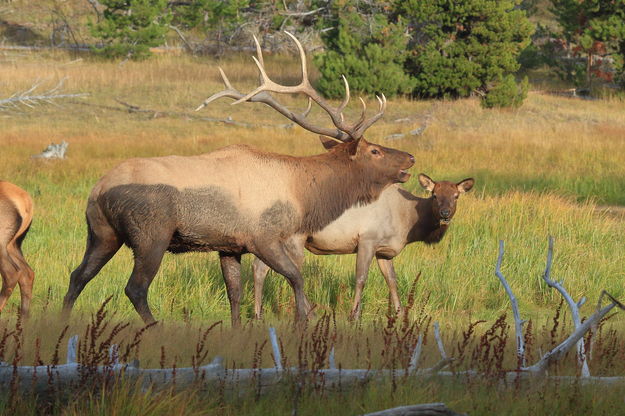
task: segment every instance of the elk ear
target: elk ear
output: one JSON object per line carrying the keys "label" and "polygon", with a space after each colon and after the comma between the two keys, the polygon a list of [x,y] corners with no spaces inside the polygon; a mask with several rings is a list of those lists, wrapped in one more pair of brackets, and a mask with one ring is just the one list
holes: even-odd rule
{"label": "elk ear", "polygon": [[335,147],[337,145],[342,143],[338,141],[326,136],[320,135],[319,138],[324,148],[329,151]]}
{"label": "elk ear", "polygon": [[475,182],[473,178],[468,178],[463,180],[456,185],[459,192],[462,193],[470,191],[473,187]]}
{"label": "elk ear", "polygon": [[435,182],[428,176],[422,173],[421,172],[418,177],[419,182],[423,188],[431,192],[433,191],[435,184]]}

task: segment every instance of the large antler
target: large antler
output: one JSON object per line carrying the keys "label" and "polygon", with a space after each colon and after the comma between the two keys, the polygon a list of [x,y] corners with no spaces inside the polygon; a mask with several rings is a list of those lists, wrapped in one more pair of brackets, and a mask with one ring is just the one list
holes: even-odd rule
{"label": "large antler", "polygon": [[[386,99],[384,95],[376,96],[379,103],[379,110],[375,115],[367,119],[365,115],[366,109],[366,103],[361,99],[363,108],[362,113],[358,121],[351,125],[345,122],[343,112],[349,101],[350,97],[349,85],[347,79],[343,76],[345,88],[345,98],[339,106],[335,108],[322,98],[312,86],[308,77],[305,52],[301,44],[293,34],[284,32],[293,39],[299,51],[302,68],[302,81],[297,86],[284,86],[276,83],[269,78],[264,67],[264,61],[260,45],[256,37],[254,36],[258,58],[253,57],[259,71],[260,86],[248,94],[244,94],[233,88],[221,67],[219,70],[226,89],[215,94],[205,100],[195,111],[199,110],[211,102],[222,97],[232,98],[236,100],[233,104],[237,104],[245,101],[265,103],[289,119],[305,129],[315,133],[326,135],[342,141],[356,140],[362,137],[366,129],[382,117],[386,107]],[[283,106],[272,97],[268,92],[291,94],[304,93],[308,98],[308,108],[302,113],[296,113]],[[327,128],[313,125],[306,118],[311,109],[312,101],[316,102],[323,110],[327,112],[336,128]]]}

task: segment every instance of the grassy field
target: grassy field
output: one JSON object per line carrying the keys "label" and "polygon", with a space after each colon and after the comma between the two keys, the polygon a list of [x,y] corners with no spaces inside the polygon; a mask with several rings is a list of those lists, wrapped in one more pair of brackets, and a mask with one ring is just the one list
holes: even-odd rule
{"label": "grassy field", "polygon": [[[463,198],[449,233],[438,246],[411,245],[395,260],[404,302],[417,272],[423,273],[415,288],[416,304],[410,319],[421,319],[426,315],[441,321],[443,335],[453,351],[469,322],[482,319],[492,321],[510,308],[502,287],[493,273],[499,238],[507,242],[503,270],[519,300],[523,317],[533,319],[536,336],[534,359],[554,341],[548,337],[559,295],[544,285],[540,275],[544,269],[548,234],[556,238],[553,278],[562,279],[575,299],[585,296],[590,300],[581,312],[589,316],[602,289],[623,300],[625,271],[625,214],[625,104],[619,100],[583,101],[532,92],[523,108],[513,111],[484,111],[474,99],[451,102],[391,100],[385,118],[368,132],[371,141],[411,152],[417,160],[406,188],[423,196],[415,175],[423,171],[435,179],[459,180],[473,175],[477,187]],[[219,62],[201,58],[162,56],[144,63],[108,63],[62,54],[8,54],[0,55],[0,99],[30,87],[38,79],[50,87],[66,76],[64,91],[90,93],[85,99],[0,112],[0,176],[29,190],[36,203],[35,221],[23,248],[36,274],[32,320],[24,327],[23,365],[53,356],[55,343],[65,324],[55,320],[71,274],[82,258],[86,236],[84,209],[90,189],[100,176],[126,158],[175,154],[198,154],[236,143],[245,143],[272,151],[300,155],[314,154],[323,151],[315,136],[297,127],[288,130],[276,126],[285,122],[265,106],[246,104],[233,107],[226,101],[216,103],[196,114],[191,111],[209,95],[222,88],[216,67],[220,64],[236,86],[246,91],[255,85],[256,73],[249,56],[238,56]],[[300,414],[355,414],[397,405],[441,400],[456,410],[479,414],[573,414],[595,409],[595,414],[613,414],[623,395],[619,387],[597,394],[597,387],[539,385],[501,387],[495,401],[489,384],[436,380],[422,385],[411,382],[374,384],[348,393],[307,391],[300,399]],[[160,328],[146,334],[137,355],[144,367],[188,365],[202,328],[218,320],[229,321],[229,310],[216,254],[167,255],[150,291],[150,302]],[[337,359],[345,367],[386,366],[384,332],[387,292],[381,273],[373,267],[364,296],[363,324],[356,326],[345,325],[353,291],[354,256],[307,256],[304,266],[307,294],[317,305],[318,317],[335,310],[339,328],[336,341]],[[55,403],[58,414],[110,414],[112,408],[123,414],[175,414],[260,414],[291,413],[294,392],[288,387],[260,397],[219,397],[199,391],[151,394],[122,384],[103,397],[91,392],[73,403]],[[122,291],[132,268],[131,252],[124,248],[82,292],[69,333],[84,333],[86,318],[110,296],[114,319],[136,321],[137,316]],[[212,331],[207,345],[211,355],[222,355],[230,367],[272,366],[264,324],[246,324],[243,330],[230,330],[226,324]],[[291,364],[298,363],[298,349],[311,333],[292,335],[288,320],[293,316],[292,292],[281,276],[268,278],[264,297],[268,323],[276,324]],[[592,366],[593,374],[622,375],[615,366],[623,352],[622,338],[606,329],[607,337]],[[282,82],[296,82],[298,73],[292,57],[269,57],[269,72]],[[45,161],[30,158],[52,142],[70,142],[67,160]],[[244,322],[253,315],[250,258],[244,263],[245,292],[243,302]],[[3,315],[2,327],[10,331],[20,296],[14,295]],[[232,119],[264,126],[240,127],[204,120],[200,116]],[[385,137],[413,130],[428,123],[423,135],[388,141]],[[436,350],[431,338],[426,348],[425,366],[437,362]],[[11,408],[25,414],[42,410],[26,400]],[[158,112],[128,113],[116,99]],[[284,97],[287,104],[303,109],[304,100]],[[505,365],[514,367],[511,337]],[[575,374],[573,357],[560,373]],[[360,109],[354,103],[347,116],[356,117]],[[622,328],[619,315],[611,319],[615,328]],[[324,117],[318,110],[310,116],[322,123]],[[136,325],[121,335],[131,338]],[[1,396],[0,409],[11,401]],[[567,333],[560,324],[558,340]]]}
{"label": "grassy field", "polygon": [[[493,272],[499,238],[505,240],[507,251],[503,270],[519,298],[524,313],[538,317],[552,308],[558,297],[541,282],[548,235],[556,237],[554,277],[563,278],[574,297],[596,298],[603,288],[621,297],[625,272],[623,216],[600,207],[625,205],[625,113],[621,101],[585,101],[560,98],[533,92],[519,111],[485,111],[473,99],[453,102],[392,100],[384,119],[370,130],[368,139],[413,153],[417,161],[406,188],[423,196],[415,175],[422,171],[437,179],[459,180],[470,175],[476,178],[476,189],[461,200],[453,226],[444,241],[436,246],[412,245],[396,259],[402,295],[418,271],[424,274],[417,289],[420,297],[428,296],[428,310],[437,317],[456,316],[491,318],[507,308],[508,303]],[[257,80],[249,57],[241,56],[218,62],[197,58],[164,56],[144,63],[106,63],[57,54],[19,55],[0,64],[0,90],[4,97],[27,88],[38,78],[51,86],[66,76],[65,91],[90,93],[87,98],[50,105],[2,112],[0,177],[22,186],[33,195],[36,205],[35,222],[23,248],[36,273],[34,313],[46,302],[57,308],[67,287],[69,273],[81,262],[85,241],[84,205],[90,189],[98,178],[125,158],[175,154],[197,154],[235,143],[247,143],[267,150],[300,155],[319,153],[322,149],[315,136],[299,128],[257,127],[235,127],[188,117],[114,111],[100,106],[122,107],[115,99],[153,110],[190,113],[204,98],[221,88],[216,65],[222,65],[234,84],[247,91]],[[158,319],[179,320],[185,315],[200,320],[227,318],[228,307],[215,253],[205,254],[167,255],[150,291],[150,301]],[[306,291],[321,310],[335,309],[340,315],[347,312],[351,296],[354,256],[320,257],[309,255],[305,263]],[[131,270],[131,254],[124,248],[89,285],[78,300],[77,310],[90,311],[110,295],[121,317],[136,317],[122,290]],[[268,108],[254,103],[232,107],[225,99],[195,115],[219,118],[230,116],[236,121],[275,125],[285,122]],[[267,280],[265,300],[269,316],[292,316],[292,295],[283,278],[276,276]],[[365,295],[365,320],[376,316],[386,307],[386,287],[378,270],[373,268]],[[268,62],[269,71],[282,82],[295,82],[297,69],[291,57],[275,57]],[[68,159],[60,161],[43,161],[30,158],[51,142],[69,141]],[[251,316],[250,259],[245,264],[244,315]],[[425,134],[398,140],[383,139],[392,134],[409,132],[427,121]],[[289,105],[304,107],[302,99],[283,97]],[[354,104],[347,116],[355,116],[359,110]],[[321,111],[311,116],[323,123]],[[9,305],[9,311],[17,306],[16,296]]]}

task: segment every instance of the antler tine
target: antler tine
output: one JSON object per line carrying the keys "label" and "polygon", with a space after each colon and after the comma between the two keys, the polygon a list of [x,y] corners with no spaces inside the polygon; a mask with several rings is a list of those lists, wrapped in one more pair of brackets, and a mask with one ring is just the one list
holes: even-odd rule
{"label": "antler tine", "polygon": [[359,99],[362,105],[362,110],[361,115],[358,121],[354,124],[353,129],[356,131],[364,122],[366,118],[366,107],[367,109],[366,103],[361,96]]}
{"label": "antler tine", "polygon": [[312,100],[309,96],[308,98],[308,102],[306,110],[302,113],[302,117],[304,118],[307,117],[310,112],[312,108]]}
{"label": "antler tine", "polygon": [[292,38],[296,45],[299,52],[302,68],[302,79],[301,86],[311,86],[308,78],[308,74],[306,58],[305,52],[302,45],[296,37],[288,31],[283,32]]}
{"label": "antler tine", "polygon": [[343,101],[339,107],[337,109],[338,112],[342,113],[342,112],[347,105],[350,99],[350,91],[349,84],[345,76],[343,75],[342,74],[342,78],[344,82],[345,90],[345,97]]}
{"label": "antler tine", "polygon": [[376,95],[376,97],[379,103],[379,110],[375,115],[363,122],[358,124],[357,125],[354,130],[354,135],[359,138],[364,132],[369,127],[383,116],[386,109],[387,101],[385,96],[382,92],[381,97]]}
{"label": "antler tine", "polygon": [[233,88],[229,80],[224,72],[221,67],[218,67],[220,73],[224,84],[226,88],[225,90],[219,92],[214,94],[209,97],[199,106],[194,111],[199,111],[213,101],[223,97],[238,98],[242,96],[243,94]]}
{"label": "antler tine", "polygon": [[255,43],[257,57],[260,62],[260,63],[264,68],[264,60],[261,47],[259,42],[256,36],[254,35],[253,34],[253,39]]}
{"label": "antler tine", "polygon": [[256,57],[252,57],[257,66],[259,70],[259,76],[261,80],[261,85],[251,92],[238,100],[232,103],[232,106],[248,100],[257,94],[265,90],[269,90],[268,86],[274,84],[269,78],[265,71],[263,66]]}

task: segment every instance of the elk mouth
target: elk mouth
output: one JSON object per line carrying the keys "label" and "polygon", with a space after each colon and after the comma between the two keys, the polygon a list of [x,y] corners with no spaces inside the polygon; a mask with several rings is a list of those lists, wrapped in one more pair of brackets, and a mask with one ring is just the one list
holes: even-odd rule
{"label": "elk mouth", "polygon": [[450,221],[451,223],[451,218],[441,218],[439,222],[440,222],[440,225],[449,225]]}
{"label": "elk mouth", "polygon": [[398,178],[399,182],[404,183],[412,176],[407,171],[402,169],[403,170],[400,170]]}

